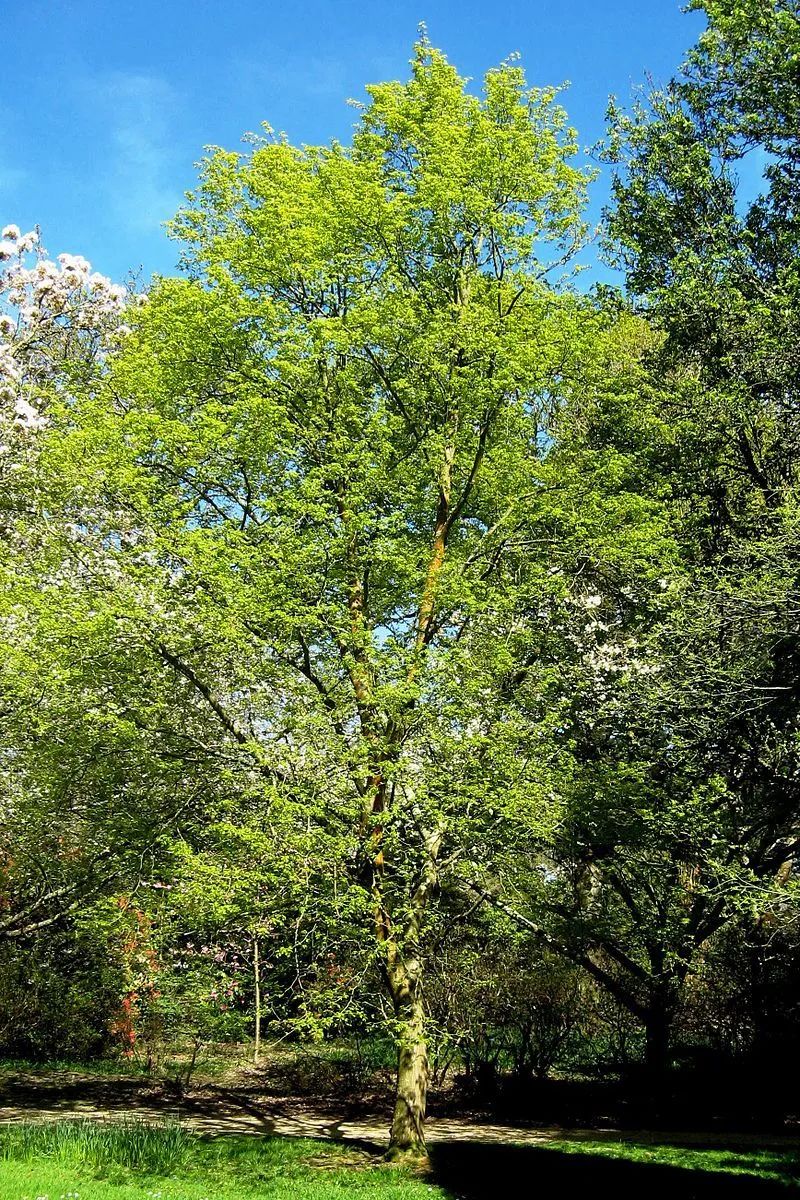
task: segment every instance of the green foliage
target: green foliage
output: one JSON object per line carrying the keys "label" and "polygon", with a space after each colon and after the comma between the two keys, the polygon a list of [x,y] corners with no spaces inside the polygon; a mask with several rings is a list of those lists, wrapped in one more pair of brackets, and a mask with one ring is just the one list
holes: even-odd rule
{"label": "green foliage", "polygon": [[[571,448],[570,412],[613,392],[620,407],[638,376],[642,331],[547,277],[582,242],[586,174],[572,164],[576,143],[552,90],[530,89],[514,63],[489,71],[478,98],[441,54],[423,40],[416,46],[410,82],[373,87],[350,146],[296,148],[268,134],[245,156],[214,150],[202,165],[200,184],[172,228],[185,243],[189,278],[160,281],[136,316],[104,387],[59,411],[42,467],[76,531],[62,552],[77,556],[89,578],[90,614],[80,580],[74,590],[76,621],[126,653],[121,672],[103,672],[106,702],[140,743],[175,762],[174,790],[194,810],[194,764],[210,772],[212,823],[201,820],[177,848],[173,910],[212,925],[293,923],[300,937],[325,920],[327,942],[347,941],[355,917],[370,931],[362,974],[383,975],[398,1032],[417,1020],[427,933],[440,889],[457,882],[461,866],[520,836],[546,836],[556,823],[571,756],[557,684],[565,604],[597,577],[619,580],[675,550],[653,486],[640,480],[635,446]],[[336,996],[317,973],[296,1018],[310,1036],[321,1035]],[[50,579],[40,605],[45,623],[65,586]],[[124,665],[134,661],[142,687],[131,705]],[[243,854],[260,864],[240,882],[230,881]]]}
{"label": "green foliage", "polygon": [[61,1056],[90,1058],[106,1050],[109,1043],[109,1026],[124,984],[124,966],[109,950],[106,940],[95,931],[83,929],[79,931],[62,931],[56,936],[41,936],[21,944],[6,942],[0,945],[0,1045],[3,1055],[17,1054],[41,1060]]}
{"label": "green foliage", "polygon": [[[243,154],[212,148],[172,232],[183,244],[185,276],[157,281],[113,353],[53,382],[28,465],[36,484],[2,548],[4,657],[0,672],[6,745],[0,802],[0,936],[25,948],[4,950],[8,993],[15,998],[32,939],[53,937],[47,946],[105,945],[113,965],[92,986],[65,964],[62,1014],[39,973],[32,976],[46,1032],[8,1043],[43,1053],[61,1043],[77,1054],[110,1006],[115,1037],[154,1065],[179,1035],[192,1047],[249,1033],[256,1004],[271,1032],[319,1043],[328,1038],[392,1039],[400,1052],[399,1113],[412,1112],[419,1150],[429,1036],[440,1065],[461,1058],[543,1075],[567,1049],[583,998],[599,984],[646,1027],[648,1056],[668,1057],[670,1032],[718,934],[785,920],[796,909],[798,628],[798,190],[797,13],[789,1],[707,0],[708,25],[678,78],[626,111],[613,103],[607,153],[616,170],[606,236],[631,292],[577,292],[568,273],[585,236],[586,171],[554,88],[530,88],[516,60],[488,71],[478,95],[424,36],[415,47],[409,80],[371,86],[350,145],[294,146],[268,129]],[[754,150],[766,156],[762,196],[742,197],[735,166]],[[480,904],[496,955],[487,961],[472,938]]]}

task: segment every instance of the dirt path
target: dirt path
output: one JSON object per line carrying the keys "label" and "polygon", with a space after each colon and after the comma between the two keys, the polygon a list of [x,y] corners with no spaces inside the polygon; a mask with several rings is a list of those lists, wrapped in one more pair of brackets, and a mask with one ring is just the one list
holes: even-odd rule
{"label": "dirt path", "polygon": [[[52,1120],[68,1118],[110,1120],[134,1117],[156,1121],[175,1119],[197,1132],[212,1135],[234,1134],[291,1136],[369,1143],[379,1146],[388,1143],[388,1119],[377,1115],[353,1117],[335,1115],[295,1100],[257,1098],[232,1088],[210,1085],[192,1092],[180,1101],[165,1096],[161,1091],[129,1078],[101,1078],[64,1072],[46,1076],[17,1074],[0,1082],[0,1124],[32,1120]],[[528,1130],[451,1118],[430,1118],[428,1129],[431,1141],[464,1141],[537,1144],[556,1136],[556,1131]]]}
{"label": "dirt path", "polygon": [[[70,1072],[59,1072],[44,1076],[19,1073],[0,1080],[0,1124],[32,1120],[80,1119],[117,1120],[133,1117],[156,1121],[175,1119],[196,1132],[213,1136],[232,1134],[303,1137],[367,1144],[380,1148],[388,1143],[388,1119],[376,1115],[338,1116],[290,1099],[271,1099],[211,1084],[192,1092],[180,1101],[165,1096],[161,1090],[127,1077],[84,1076]],[[596,1129],[532,1128],[451,1117],[430,1117],[427,1124],[427,1138],[432,1144],[459,1142],[494,1145],[539,1145],[558,1140],[623,1140],[649,1144],[670,1144],[759,1148],[800,1146],[799,1137],[738,1133]]]}

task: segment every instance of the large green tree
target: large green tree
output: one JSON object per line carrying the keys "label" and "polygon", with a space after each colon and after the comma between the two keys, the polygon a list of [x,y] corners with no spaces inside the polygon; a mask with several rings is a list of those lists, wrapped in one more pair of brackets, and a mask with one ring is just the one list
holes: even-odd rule
{"label": "large green tree", "polygon": [[199,186],[173,227],[185,244],[189,279],[159,283],[138,318],[102,395],[65,414],[48,461],[70,496],[83,559],[94,572],[92,601],[217,730],[211,749],[262,802],[277,831],[317,826],[327,838],[327,854],[296,863],[298,872],[341,868],[350,917],[359,912],[390,1002],[389,1024],[398,1045],[397,1098],[391,1137],[393,1150],[422,1152],[428,1071],[423,987],[432,915],[441,887],[526,831],[552,826],[571,760],[552,683],[568,605],[600,575],[613,577],[621,561],[648,563],[653,543],[668,542],[656,499],[641,492],[632,456],[605,446],[555,460],[570,398],[632,387],[642,336],[554,279],[580,243],[586,175],[570,163],[576,144],[552,91],[527,88],[521,68],[511,62],[489,72],[477,97],[439,51],[423,40],[416,48],[410,82],[371,86],[350,147],[296,147],[268,133],[245,155],[216,150],[203,162]]}
{"label": "large green tree", "polygon": [[[662,721],[707,776],[716,769],[744,807],[737,835],[757,838],[748,859],[790,874],[798,850],[797,735],[798,687],[798,557],[797,494],[800,481],[800,377],[796,348],[800,318],[800,190],[800,116],[796,88],[800,35],[800,10],[794,0],[710,0],[693,6],[704,11],[709,21],[677,79],[629,114],[614,113],[609,153],[617,168],[608,227],[633,296],[664,336],[652,368],[665,381],[663,410],[680,432],[680,456],[669,469],[669,484],[686,511],[682,536],[692,568],[670,627],[669,682],[662,690]],[[690,725],[696,733],[693,751],[688,751]]]}

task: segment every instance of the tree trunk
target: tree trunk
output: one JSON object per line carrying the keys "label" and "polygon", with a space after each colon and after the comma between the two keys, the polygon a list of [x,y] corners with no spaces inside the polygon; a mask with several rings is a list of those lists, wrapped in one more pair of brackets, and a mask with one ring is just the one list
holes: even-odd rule
{"label": "tree trunk", "polygon": [[261,1027],[261,999],[259,950],[257,937],[253,938],[253,962],[255,997],[254,1042],[253,1062],[257,1064],[260,1059]]}
{"label": "tree trunk", "polygon": [[645,1023],[646,1035],[645,1060],[648,1075],[653,1085],[660,1089],[665,1080],[669,1064],[671,1013],[669,1006],[661,996],[656,996],[653,1000],[647,1014]]}
{"label": "tree trunk", "polygon": [[[420,939],[425,911],[437,882],[437,863],[444,830],[437,828],[425,833],[425,858],[420,878],[410,897],[410,913],[404,932],[401,948],[393,936],[386,938],[385,934],[391,923],[381,904],[379,908],[379,936],[383,939],[385,958],[385,979],[393,1002],[398,1055],[396,1100],[389,1147],[389,1157],[406,1156],[427,1159],[424,1131],[429,1071],[423,991],[423,960],[420,954]],[[375,896],[380,898],[380,891],[376,888]]]}
{"label": "tree trunk", "polygon": [[418,980],[404,980],[399,992],[394,995],[397,1018],[398,1045],[397,1087],[389,1150],[390,1156],[411,1156],[424,1158],[426,1154],[424,1127],[429,1076],[429,1066],[425,1027],[424,1009]]}

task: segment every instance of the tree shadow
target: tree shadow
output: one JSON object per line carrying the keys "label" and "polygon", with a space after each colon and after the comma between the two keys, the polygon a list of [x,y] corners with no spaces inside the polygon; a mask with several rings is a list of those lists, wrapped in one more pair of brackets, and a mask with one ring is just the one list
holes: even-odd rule
{"label": "tree shadow", "polygon": [[435,1144],[429,1148],[434,1181],[460,1200],[497,1200],[497,1196],[552,1196],[608,1195],[617,1200],[673,1200],[677,1196],[684,1200],[736,1200],[740,1197],[769,1198],[787,1195],[787,1183],[798,1183],[798,1161],[785,1163],[785,1180],[769,1180],[750,1175],[736,1175],[665,1165],[613,1159],[589,1153],[570,1153],[542,1147],[507,1146],[456,1142]]}
{"label": "tree shadow", "polygon": [[0,1104],[15,1108],[36,1110],[82,1102],[100,1107],[130,1107],[147,1087],[147,1081],[139,1077],[80,1076],[70,1072],[54,1072],[46,1076],[26,1075],[12,1076],[0,1081]]}
{"label": "tree shadow", "polygon": [[506,1077],[496,1081],[496,1089],[489,1095],[466,1095],[456,1089],[447,1097],[432,1096],[431,1113],[462,1112],[465,1106],[510,1124],[526,1124],[566,1129],[587,1128],[695,1130],[701,1133],[711,1128],[727,1131],[783,1134],[787,1129],[787,1114],[795,1112],[795,1070],[759,1074],[752,1068],[735,1070],[731,1064],[704,1065],[703,1069],[674,1069],[656,1091],[645,1073],[631,1069],[624,1077],[600,1078],[557,1078],[522,1080]]}

